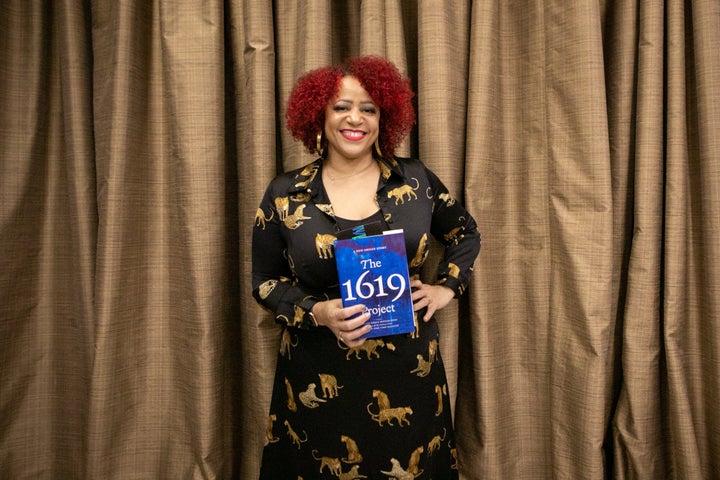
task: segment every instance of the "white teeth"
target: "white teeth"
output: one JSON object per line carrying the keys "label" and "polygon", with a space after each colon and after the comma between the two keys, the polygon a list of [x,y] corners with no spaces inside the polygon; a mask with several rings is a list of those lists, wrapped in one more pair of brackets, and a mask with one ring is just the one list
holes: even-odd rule
{"label": "white teeth", "polygon": [[355,132],[349,131],[345,131],[343,132],[345,136],[353,138],[360,138],[365,134],[362,132]]}

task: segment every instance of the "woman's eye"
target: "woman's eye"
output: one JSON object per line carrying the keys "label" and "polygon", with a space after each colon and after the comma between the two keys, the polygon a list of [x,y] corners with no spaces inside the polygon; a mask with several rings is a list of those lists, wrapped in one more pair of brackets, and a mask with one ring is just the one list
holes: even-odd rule
{"label": "woman's eye", "polygon": [[334,111],[344,111],[349,109],[345,106],[339,105],[335,105],[333,108]]}
{"label": "woman's eye", "polygon": [[367,108],[363,110],[365,113],[374,115],[377,111],[375,108]]}

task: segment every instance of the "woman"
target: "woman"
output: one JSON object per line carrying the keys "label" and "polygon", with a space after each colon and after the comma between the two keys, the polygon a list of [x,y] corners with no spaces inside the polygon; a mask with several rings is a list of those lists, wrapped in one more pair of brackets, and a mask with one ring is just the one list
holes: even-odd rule
{"label": "woman", "polygon": [[[312,71],[299,79],[288,100],[287,123],[292,135],[320,157],[305,167],[280,175],[271,182],[258,209],[253,237],[253,295],[283,327],[262,463],[261,479],[362,478],[431,478],[435,480],[457,478],[457,462],[444,368],[438,347],[438,328],[433,315],[464,291],[481,244],[474,219],[450,195],[440,180],[418,160],[393,157],[394,150],[413,127],[415,118],[409,81],[389,61],[368,55],[351,60],[342,66],[329,66]],[[379,220],[386,229],[403,229],[409,262],[416,329],[410,334],[365,339],[371,328],[362,305],[342,308],[333,248],[338,231]],[[439,265],[435,284],[424,284],[418,274],[427,254],[430,233],[445,246],[444,258]]]}

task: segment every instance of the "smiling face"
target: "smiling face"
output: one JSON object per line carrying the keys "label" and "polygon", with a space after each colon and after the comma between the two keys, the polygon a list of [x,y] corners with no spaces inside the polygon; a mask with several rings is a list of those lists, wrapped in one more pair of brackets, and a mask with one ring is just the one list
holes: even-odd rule
{"label": "smiling face", "polygon": [[373,145],[379,134],[380,111],[367,92],[356,78],[351,76],[346,76],[341,81],[339,92],[330,102],[326,108],[325,117],[325,132],[328,142],[328,158],[336,156],[349,160],[353,160],[367,156],[372,156]]}

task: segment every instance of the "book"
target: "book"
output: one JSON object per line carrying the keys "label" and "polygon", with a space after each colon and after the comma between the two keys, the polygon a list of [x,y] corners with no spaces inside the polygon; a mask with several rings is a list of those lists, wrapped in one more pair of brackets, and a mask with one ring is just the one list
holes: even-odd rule
{"label": "book", "polygon": [[373,224],[353,228],[348,239],[348,232],[339,233],[334,245],[340,290],[343,306],[347,307],[362,303],[371,314],[369,322],[373,328],[364,338],[369,338],[413,332],[415,328],[414,316],[404,235],[402,230],[391,230],[376,234],[366,234],[380,230]]}

